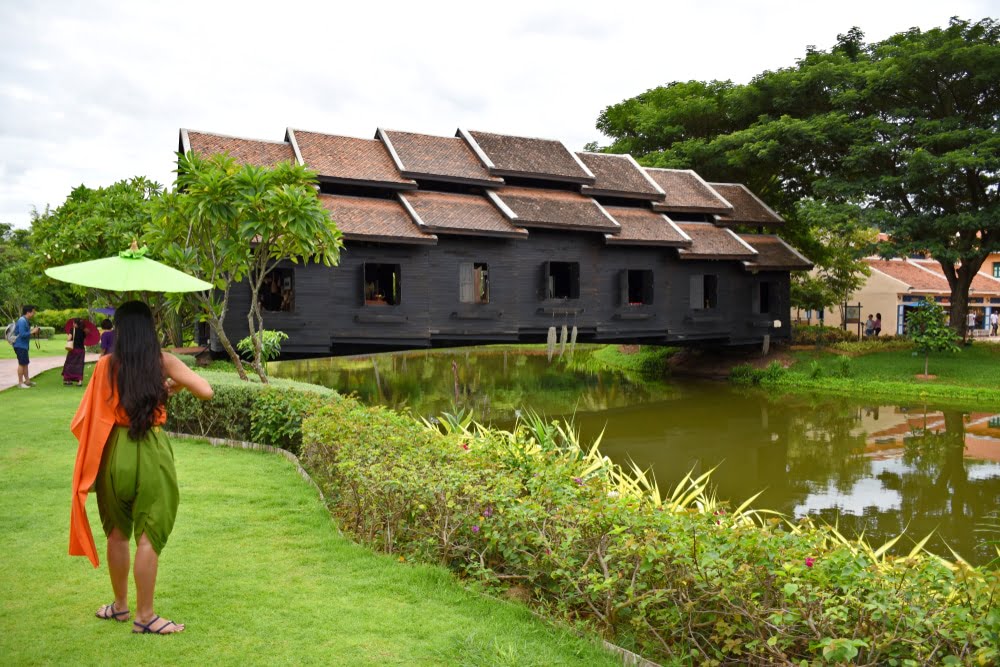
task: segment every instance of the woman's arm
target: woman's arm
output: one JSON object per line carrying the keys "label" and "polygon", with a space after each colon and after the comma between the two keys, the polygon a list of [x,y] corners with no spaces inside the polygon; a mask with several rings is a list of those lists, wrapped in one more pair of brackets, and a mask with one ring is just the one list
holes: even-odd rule
{"label": "woman's arm", "polygon": [[164,352],[162,356],[165,375],[176,385],[189,391],[198,398],[204,400],[209,400],[214,396],[214,391],[208,382],[185,365],[182,361],[172,354]]}

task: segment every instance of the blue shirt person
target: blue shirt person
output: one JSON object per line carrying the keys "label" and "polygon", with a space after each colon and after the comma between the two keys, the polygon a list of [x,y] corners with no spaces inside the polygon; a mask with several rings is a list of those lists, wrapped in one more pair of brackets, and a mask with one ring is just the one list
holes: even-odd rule
{"label": "blue shirt person", "polygon": [[30,320],[35,316],[36,308],[32,305],[25,305],[22,309],[22,316],[16,321],[16,339],[13,345],[18,364],[17,370],[18,388],[27,389],[36,384],[30,380],[28,367],[29,363],[29,347],[31,335],[38,333],[38,327],[30,327]]}

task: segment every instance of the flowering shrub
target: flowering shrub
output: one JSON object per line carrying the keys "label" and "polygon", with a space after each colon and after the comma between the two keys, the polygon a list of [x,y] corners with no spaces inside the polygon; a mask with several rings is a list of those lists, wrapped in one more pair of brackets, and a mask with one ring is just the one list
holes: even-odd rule
{"label": "flowering shrub", "polygon": [[844,539],[834,529],[805,520],[795,524],[741,507],[728,511],[707,492],[708,474],[686,481],[664,500],[653,482],[637,471],[628,473],[599,454],[597,446],[582,450],[571,427],[528,417],[510,432],[484,428],[461,419],[422,425],[409,417],[337,396],[303,422],[302,462],[321,486],[340,525],[363,542],[407,559],[442,563],[489,586],[512,587],[538,607],[566,618],[588,623],[607,636],[651,658],[683,664],[815,664],[853,662],[865,664],[995,664],[1000,658],[1000,610],[997,606],[998,573],[926,555],[918,545],[908,557],[890,557],[886,551]]}

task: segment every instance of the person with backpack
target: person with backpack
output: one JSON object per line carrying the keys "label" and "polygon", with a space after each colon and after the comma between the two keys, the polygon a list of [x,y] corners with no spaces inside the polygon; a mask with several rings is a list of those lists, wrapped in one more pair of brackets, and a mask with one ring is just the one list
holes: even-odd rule
{"label": "person with backpack", "polygon": [[18,388],[27,389],[36,385],[29,377],[29,348],[31,336],[38,333],[38,327],[31,327],[30,320],[34,317],[36,310],[35,305],[25,305],[22,309],[22,316],[16,321],[13,334],[14,338],[12,343],[17,359],[18,366],[17,368]]}

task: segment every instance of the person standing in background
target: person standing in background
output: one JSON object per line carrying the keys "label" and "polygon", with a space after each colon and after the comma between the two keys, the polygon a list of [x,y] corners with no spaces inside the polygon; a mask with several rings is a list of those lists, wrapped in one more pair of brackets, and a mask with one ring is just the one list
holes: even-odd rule
{"label": "person standing in background", "polygon": [[25,305],[22,309],[22,316],[16,321],[16,340],[13,344],[18,365],[17,370],[18,388],[27,389],[32,387],[36,384],[30,380],[28,367],[30,362],[29,355],[30,338],[39,332],[38,327],[31,327],[30,320],[34,317],[36,310],[35,305]]}
{"label": "person standing in background", "polygon": [[73,326],[67,338],[67,345],[71,344],[71,349],[68,349],[62,372],[63,383],[68,386],[74,384],[82,386],[86,353],[84,344],[86,333],[82,320],[74,317]]}
{"label": "person standing in background", "polygon": [[873,333],[876,338],[880,334],[882,327],[882,320],[881,313],[876,313],[874,324]]}
{"label": "person standing in background", "polygon": [[105,356],[111,353],[113,348],[115,337],[111,320],[106,317],[101,323],[102,334],[100,340],[101,356]]}
{"label": "person standing in background", "polygon": [[998,323],[1000,323],[1000,317],[994,309],[990,316],[991,336],[997,336],[998,332]]}

